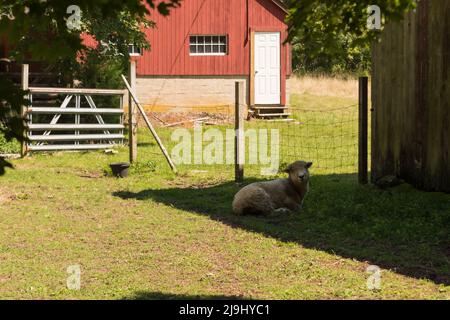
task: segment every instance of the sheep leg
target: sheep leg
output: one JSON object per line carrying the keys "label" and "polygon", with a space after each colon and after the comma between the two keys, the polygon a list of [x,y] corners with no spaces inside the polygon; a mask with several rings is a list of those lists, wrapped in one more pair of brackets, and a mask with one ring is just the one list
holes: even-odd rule
{"label": "sheep leg", "polygon": [[272,211],[272,215],[286,215],[294,213],[290,210],[290,209],[282,207],[283,208],[279,208]]}
{"label": "sheep leg", "polygon": [[300,204],[296,202],[291,200],[287,200],[286,202],[285,200],[285,207],[291,211],[293,212],[297,212],[301,211],[302,207],[303,200]]}

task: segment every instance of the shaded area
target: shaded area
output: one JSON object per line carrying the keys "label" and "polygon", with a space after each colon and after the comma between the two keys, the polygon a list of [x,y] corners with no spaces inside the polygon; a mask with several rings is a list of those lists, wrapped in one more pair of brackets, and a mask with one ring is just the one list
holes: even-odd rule
{"label": "shaded area", "polygon": [[[449,62],[450,46],[450,1],[433,1],[419,1],[416,10],[407,14],[402,21],[387,23],[379,41],[373,44],[372,100],[376,110],[373,114],[372,161],[374,179],[378,179],[386,175],[395,175],[424,190],[442,191],[450,192],[450,112],[449,104],[450,98],[450,66]],[[395,87],[391,79],[396,79]]]}
{"label": "shaded area", "polygon": [[151,147],[156,146],[156,143],[154,142],[140,142],[136,145],[138,145],[138,147]]}
{"label": "shaded area", "polygon": [[302,213],[273,218],[251,217],[237,217],[232,214],[231,203],[234,195],[240,188],[233,182],[207,187],[192,187],[155,190],[144,190],[138,193],[126,192],[118,192],[113,194],[124,199],[153,200],[179,209],[198,213],[236,228],[240,228],[256,232],[287,242],[295,242],[305,247],[321,250],[334,254],[367,262],[414,278],[426,278],[438,284],[450,285],[450,196],[442,193],[427,193],[418,191],[406,184],[390,190],[380,190],[372,186],[361,186],[357,184],[355,175],[325,175],[312,177],[311,190],[306,199]]}
{"label": "shaded area", "polygon": [[241,300],[246,298],[239,296],[210,295],[194,295],[174,294],[159,292],[143,291],[139,291],[130,296],[123,297],[124,300]]}

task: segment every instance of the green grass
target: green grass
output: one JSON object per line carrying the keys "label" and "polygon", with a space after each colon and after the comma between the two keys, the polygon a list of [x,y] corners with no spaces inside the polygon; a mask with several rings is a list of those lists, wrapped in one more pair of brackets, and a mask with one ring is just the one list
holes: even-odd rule
{"label": "green grass", "polygon": [[20,146],[18,142],[14,140],[15,141],[6,141],[6,140],[2,134],[0,134],[0,154],[10,154],[19,153],[20,151]]}
{"label": "green grass", "polygon": [[[233,217],[230,207],[233,196],[240,188],[232,182],[233,166],[180,166],[180,175],[172,174],[146,131],[140,133],[139,164],[133,167],[127,180],[110,177],[108,163],[127,160],[127,149],[123,148],[115,155],[107,155],[101,152],[38,154],[13,162],[16,168],[0,178],[0,298],[75,299],[233,298],[296,299],[450,299],[450,237],[450,195],[420,192],[407,185],[384,191],[371,186],[358,186],[354,167],[341,166],[333,174],[331,165],[312,169],[311,190],[302,213],[275,218]],[[331,110],[347,101],[305,95],[294,97],[296,105],[309,109],[319,102]],[[335,160],[343,158],[324,147],[330,144],[329,139],[303,142],[299,152],[307,152],[315,142],[325,151],[314,154],[320,164],[327,156]],[[73,291],[66,288],[67,267],[76,264],[82,267],[81,290]],[[373,264],[382,268],[381,290],[368,291],[366,267]],[[256,167],[247,170],[247,183],[261,178]],[[171,130],[159,130],[164,141],[169,142]],[[289,144],[284,144],[282,154],[295,156]],[[343,142],[352,140],[351,135],[345,135]],[[321,113],[325,121],[330,114]],[[261,127],[257,122],[247,126]]]}

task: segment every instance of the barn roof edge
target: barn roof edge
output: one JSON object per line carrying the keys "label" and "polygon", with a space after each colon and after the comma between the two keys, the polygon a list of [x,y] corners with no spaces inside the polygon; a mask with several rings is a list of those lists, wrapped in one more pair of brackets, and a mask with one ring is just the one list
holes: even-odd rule
{"label": "barn roof edge", "polygon": [[279,0],[270,0],[274,3],[286,13],[288,13],[288,12],[286,4]]}

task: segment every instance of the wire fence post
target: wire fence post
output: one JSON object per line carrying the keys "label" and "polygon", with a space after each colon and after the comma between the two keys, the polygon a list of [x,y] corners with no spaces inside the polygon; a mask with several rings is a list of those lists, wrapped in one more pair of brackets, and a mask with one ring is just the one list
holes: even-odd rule
{"label": "wire fence post", "polygon": [[244,140],[244,101],[245,97],[244,84],[243,82],[235,82],[235,181],[239,183],[244,181],[244,161],[245,157]]}
{"label": "wire fence post", "polygon": [[[135,107],[133,99],[131,93],[129,93],[128,111],[129,113],[129,151],[130,163],[133,163],[137,161],[137,126],[138,128],[137,119],[137,108]],[[129,78],[130,84],[133,94],[136,94],[136,61],[131,61],[130,63]]]}
{"label": "wire fence post", "polygon": [[175,174],[177,173],[177,169],[168,152],[157,133],[145,112],[144,108],[141,105],[138,99],[134,93],[132,89],[125,76],[121,75],[123,81],[127,89],[129,94],[133,100],[135,104],[137,109],[145,122],[147,126],[154,138],[172,170]]}
{"label": "wire fence post", "polygon": [[[23,105],[21,107],[21,114],[23,121],[24,128],[23,133],[23,140],[21,143],[21,157],[25,157],[27,155],[28,151],[28,141],[27,143],[28,136],[26,128],[27,124],[27,106]],[[22,67],[22,71],[21,88],[22,90],[27,91],[29,87],[29,65],[27,64],[23,64]]]}
{"label": "wire fence post", "polygon": [[359,136],[358,134],[359,139],[358,143],[359,147],[358,158],[358,179],[360,184],[368,184],[368,77],[360,77],[359,80]]}

